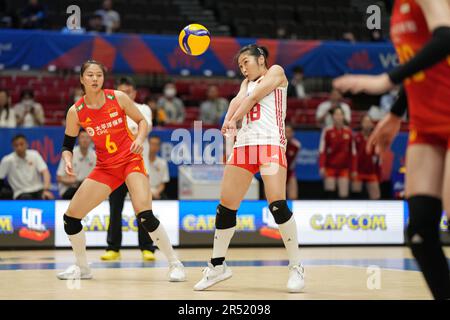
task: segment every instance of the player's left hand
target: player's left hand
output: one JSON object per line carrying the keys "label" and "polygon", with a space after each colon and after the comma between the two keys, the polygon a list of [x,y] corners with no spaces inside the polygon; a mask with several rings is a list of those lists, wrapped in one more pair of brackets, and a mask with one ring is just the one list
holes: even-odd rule
{"label": "player's left hand", "polygon": [[365,93],[375,95],[384,93],[392,89],[395,85],[391,81],[387,73],[385,73],[378,75],[374,76],[368,75],[345,75],[337,78],[333,80],[333,87],[343,93],[347,92],[351,92],[352,94]]}
{"label": "player's left hand", "polygon": [[225,122],[222,128],[222,133],[227,137],[235,136],[237,133],[237,125],[235,120],[230,120]]}
{"label": "player's left hand", "polygon": [[143,141],[140,140],[142,139],[137,139],[135,140],[134,140],[130,148],[130,151],[133,153],[138,154],[142,154],[143,150]]}

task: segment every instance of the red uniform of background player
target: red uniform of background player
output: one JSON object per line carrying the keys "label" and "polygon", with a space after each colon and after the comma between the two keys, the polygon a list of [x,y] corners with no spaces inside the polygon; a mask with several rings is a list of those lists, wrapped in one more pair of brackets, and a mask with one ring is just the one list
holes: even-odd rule
{"label": "red uniform of background player", "polygon": [[349,183],[350,175],[355,173],[356,165],[356,153],[353,138],[353,134],[350,128],[344,125],[344,115],[342,109],[336,108],[331,111],[333,116],[334,125],[330,127],[325,128],[322,133],[319,149],[319,163],[321,176],[324,177],[324,187],[330,199],[336,190],[336,184],[338,187],[338,192],[339,198],[347,198],[349,193]]}
{"label": "red uniform of background player", "polygon": [[301,147],[301,142],[294,138],[294,130],[290,125],[286,125],[285,130],[287,141],[286,147],[287,171],[287,198],[293,200],[298,199],[298,187],[296,175],[296,162],[297,156],[300,151]]}
{"label": "red uniform of background player", "polygon": [[379,184],[381,179],[381,161],[380,156],[375,153],[375,149],[373,146],[368,154],[366,150],[367,141],[373,129],[373,123],[369,116],[365,115],[362,119],[361,124],[361,132],[359,132],[354,135],[354,139],[357,159],[356,162],[356,173],[357,173],[352,182],[352,191],[355,193],[360,195],[362,192],[363,184],[365,182],[370,199],[380,199],[380,188]]}

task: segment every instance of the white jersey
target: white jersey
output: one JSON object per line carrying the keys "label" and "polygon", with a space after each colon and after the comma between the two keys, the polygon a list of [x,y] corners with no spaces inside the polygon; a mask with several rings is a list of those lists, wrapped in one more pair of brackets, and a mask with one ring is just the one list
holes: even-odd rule
{"label": "white jersey", "polygon": [[[287,87],[278,87],[273,91],[259,101],[244,117],[242,121],[242,127],[238,132],[235,147],[251,145],[276,145],[286,148],[285,126],[287,91]],[[248,82],[247,97],[252,92],[264,76],[255,81]]]}

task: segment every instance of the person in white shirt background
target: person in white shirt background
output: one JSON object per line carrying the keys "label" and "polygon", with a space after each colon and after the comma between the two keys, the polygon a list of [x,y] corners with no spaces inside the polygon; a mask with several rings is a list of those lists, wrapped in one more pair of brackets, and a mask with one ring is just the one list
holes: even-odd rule
{"label": "person in white shirt background", "polygon": [[12,140],[14,151],[3,158],[0,164],[0,180],[2,185],[6,177],[13,191],[13,198],[16,200],[42,200],[55,199],[51,191],[51,176],[47,165],[37,150],[28,149],[28,144],[25,136],[21,134],[17,134]]}
{"label": "person in white shirt background", "polygon": [[26,89],[21,92],[21,101],[14,106],[18,126],[27,127],[33,127],[40,126],[44,125],[45,120],[44,111],[42,105],[34,100],[34,91],[30,89]]}
{"label": "person in white shirt background", "polygon": [[335,108],[339,107],[343,110],[345,122],[348,126],[351,122],[351,110],[350,106],[346,103],[342,101],[343,97],[339,91],[335,89],[333,89],[330,94],[329,100],[322,102],[317,108],[316,115],[316,119],[318,126],[323,128],[329,126],[333,125],[333,119],[330,111]]}

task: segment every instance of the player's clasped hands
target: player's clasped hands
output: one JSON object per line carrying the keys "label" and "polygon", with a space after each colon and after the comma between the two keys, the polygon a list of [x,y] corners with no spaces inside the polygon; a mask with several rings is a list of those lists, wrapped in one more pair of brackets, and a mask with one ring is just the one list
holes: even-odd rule
{"label": "player's clasped hands", "polygon": [[137,139],[135,140],[134,140],[130,148],[130,151],[133,153],[138,154],[142,154],[143,150],[143,141],[139,140],[141,139]]}
{"label": "player's clasped hands", "polygon": [[223,125],[221,131],[224,136],[228,138],[228,137],[232,137],[236,135],[237,133],[237,126],[236,121],[230,120],[226,120]]}

